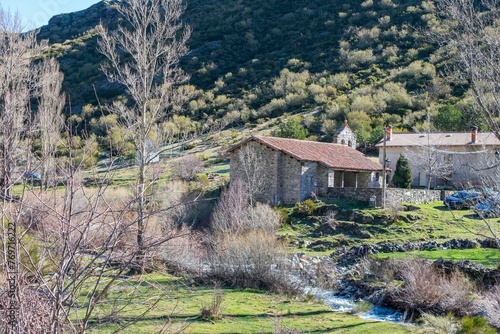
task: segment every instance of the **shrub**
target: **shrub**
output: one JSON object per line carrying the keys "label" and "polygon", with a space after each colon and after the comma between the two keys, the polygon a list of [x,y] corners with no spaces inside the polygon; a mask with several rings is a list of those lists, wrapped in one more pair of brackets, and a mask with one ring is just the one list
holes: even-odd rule
{"label": "shrub", "polygon": [[472,285],[464,275],[457,271],[454,271],[449,274],[442,273],[426,260],[414,259],[406,262],[402,262],[399,268],[399,274],[403,281],[402,285],[393,289],[390,293],[390,298],[397,307],[403,309],[409,314],[411,318],[418,316],[425,312],[444,315],[450,312],[457,315],[465,315],[472,311],[472,303],[473,289]]}
{"label": "shrub", "polygon": [[319,209],[318,208],[318,205],[313,200],[309,199],[305,200],[306,201],[296,203],[294,209],[294,213],[301,215],[309,216],[313,214],[315,210]]}
{"label": "shrub", "polygon": [[370,302],[366,301],[363,300],[356,304],[356,305],[353,310],[353,313],[356,314],[364,313],[370,311],[373,307],[373,306]]}
{"label": "shrub", "polygon": [[[49,333],[51,330],[51,320],[49,315],[53,308],[53,298],[45,289],[22,284],[18,284],[18,291],[19,297],[17,307],[18,314],[16,318],[18,327],[17,326],[18,333]],[[2,274],[0,278],[0,306],[3,310],[7,310],[10,297],[8,297],[8,285],[6,276]],[[2,315],[0,318],[0,328],[4,329],[5,333],[10,332],[7,328],[13,328],[8,324],[9,318],[5,316],[6,312],[2,311]],[[58,320],[60,327],[65,328],[65,319],[61,316]]]}
{"label": "shrub", "polygon": [[467,316],[462,319],[461,324],[461,329],[456,334],[495,334],[498,332],[494,328],[490,327],[485,319],[481,317],[475,316],[477,317],[471,317]]}
{"label": "shrub", "polygon": [[211,301],[207,304],[203,304],[200,310],[200,315],[201,319],[205,320],[210,321],[218,320],[222,318],[222,304],[224,300],[224,292],[220,289],[220,285],[216,284],[214,287],[214,292]]}
{"label": "shrub", "polygon": [[276,239],[275,234],[260,230],[262,231],[251,231],[241,234],[235,234],[219,235],[212,244],[212,248],[209,255],[212,268],[212,273],[215,278],[236,287],[267,289],[279,292],[283,290],[283,282],[287,279],[284,275],[275,270],[275,266],[279,265],[283,256],[283,248],[280,242]]}
{"label": "shrub", "polygon": [[282,207],[275,207],[274,210],[278,213],[280,220],[280,225],[283,226],[287,225],[290,221],[289,213],[287,209]]}
{"label": "shrub", "polygon": [[456,333],[460,327],[459,320],[451,314],[447,314],[446,316],[437,316],[427,313],[423,313],[421,319],[423,325],[419,333],[426,334],[441,334]]}
{"label": "shrub", "polygon": [[284,273],[276,269],[282,265],[283,249],[281,242],[277,240],[275,234],[279,224],[280,218],[278,213],[266,204],[257,203],[255,207],[251,205],[244,184],[234,183],[222,194],[212,216],[211,225],[211,238],[208,247],[209,260],[212,268],[212,276],[218,281],[224,282],[236,287],[262,288],[280,292],[286,289]]}
{"label": "shrub", "polygon": [[197,157],[192,154],[189,154],[172,162],[171,166],[172,172],[172,176],[186,181],[190,181],[195,179],[196,175],[202,171],[204,166],[201,160]]}
{"label": "shrub", "polygon": [[187,142],[189,143],[185,143],[184,146],[184,150],[186,150],[187,151],[196,147],[196,143],[192,142]]}
{"label": "shrub", "polygon": [[478,303],[477,307],[483,317],[488,320],[490,324],[500,330],[500,286],[497,284],[496,286],[482,293],[482,295]]}

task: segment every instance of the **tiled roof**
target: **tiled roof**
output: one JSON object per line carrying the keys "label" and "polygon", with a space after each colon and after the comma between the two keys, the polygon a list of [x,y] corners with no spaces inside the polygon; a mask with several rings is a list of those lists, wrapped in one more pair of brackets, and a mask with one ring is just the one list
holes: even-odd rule
{"label": "tiled roof", "polygon": [[[386,142],[386,147],[394,147],[401,146],[405,147],[430,145],[435,146],[470,146],[474,145],[483,146],[500,146],[500,142],[492,132],[479,132],[475,143],[471,142],[471,132],[449,132],[447,133],[432,133],[428,134],[424,133],[393,133],[391,139]],[[383,146],[383,139],[376,146]]]}
{"label": "tiled roof", "polygon": [[289,155],[301,161],[311,161],[318,162],[335,169],[355,171],[382,171],[383,168],[381,164],[370,159],[360,152],[346,145],[291,139],[273,137],[253,136],[230,149],[229,152],[233,151],[250,140],[254,140],[275,150],[277,150]]}

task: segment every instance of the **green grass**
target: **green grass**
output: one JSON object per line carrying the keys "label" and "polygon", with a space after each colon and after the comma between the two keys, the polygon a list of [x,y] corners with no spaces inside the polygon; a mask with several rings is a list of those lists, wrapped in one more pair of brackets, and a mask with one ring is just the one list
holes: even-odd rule
{"label": "green grass", "polygon": [[[212,287],[187,285],[182,282],[159,274],[144,277],[144,281],[138,284],[135,278],[123,281],[113,287],[104,303],[96,313],[90,333],[110,333],[127,324],[127,320],[140,316],[144,309],[149,305],[161,294],[161,299],[152,311],[124,329],[122,333],[158,333],[170,318],[173,328],[187,326],[186,333],[273,333],[273,326],[278,325],[299,330],[305,333],[373,333],[377,332],[398,333],[414,333],[414,328],[395,324],[364,320],[351,314],[335,313],[322,303],[311,301],[301,297],[288,297],[258,290],[223,288],[224,298],[222,305],[222,319],[213,321],[205,321],[199,317],[201,306],[211,302],[214,291]],[[117,316],[107,318],[113,309],[113,304],[118,309],[124,306]],[[118,303],[113,302],[113,297],[118,297]],[[126,305],[127,301],[132,301],[131,305]]]}
{"label": "green grass", "polygon": [[[484,221],[474,214],[472,210],[449,210],[440,202],[418,205],[419,210],[407,212],[398,211],[399,218],[393,222],[387,222],[376,221],[377,217],[386,216],[392,216],[391,211],[387,210],[369,208],[358,202],[335,200],[330,202],[339,206],[333,223],[344,228],[338,228],[333,232],[320,235],[315,233],[325,222],[324,217],[320,216],[301,217],[291,216],[289,225],[280,229],[280,234],[293,243],[299,241],[313,242],[319,240],[323,241],[336,242],[342,245],[348,246],[386,242],[404,243],[409,242],[418,243],[433,240],[441,242],[455,238],[463,239],[468,238],[478,238],[491,237],[492,235]],[[374,222],[347,221],[342,215],[343,210],[353,210],[374,218]],[[317,255],[325,255],[330,253],[334,250],[319,251],[293,246],[291,251],[304,251]],[[490,224],[496,233],[500,232],[499,219],[490,219]],[[413,217],[409,222],[405,217]]]}
{"label": "green grass", "polygon": [[462,260],[467,260],[478,263],[490,268],[497,268],[500,262],[500,250],[496,249],[490,249],[478,248],[476,249],[472,249],[458,250],[454,249],[446,250],[424,251],[401,252],[391,253],[380,253],[375,255],[376,258],[385,259],[383,258],[405,259],[417,257],[432,260],[436,260],[440,258],[447,260],[459,261]]}
{"label": "green grass", "polygon": [[216,173],[220,175],[220,176],[224,176],[229,177],[229,168],[230,170],[229,162],[223,162],[225,163],[221,163],[213,165],[203,171],[205,173]]}

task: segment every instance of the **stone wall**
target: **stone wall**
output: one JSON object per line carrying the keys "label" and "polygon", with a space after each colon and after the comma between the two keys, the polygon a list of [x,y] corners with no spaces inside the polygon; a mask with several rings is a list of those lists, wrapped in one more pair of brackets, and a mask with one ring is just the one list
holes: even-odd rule
{"label": "stone wall", "polygon": [[329,188],[328,196],[332,198],[343,198],[352,200],[356,200],[369,202],[371,197],[374,196],[376,197],[376,206],[382,206],[382,188]]}
{"label": "stone wall", "polygon": [[281,167],[279,173],[280,183],[279,202],[282,204],[294,204],[300,201],[301,183],[301,177],[302,167],[301,162],[294,158],[286,154],[282,154],[281,163]]}
{"label": "stone wall", "polygon": [[313,192],[316,193],[317,191],[317,162],[309,162],[307,161],[302,163],[301,179],[300,198],[300,202],[310,197]]}
{"label": "stone wall", "polygon": [[454,191],[435,190],[413,189],[389,188],[387,190],[387,196],[388,200],[395,199],[401,202],[405,202],[417,204],[424,203],[428,203],[434,201],[443,201],[444,197],[449,195]]}
{"label": "stone wall", "polygon": [[329,172],[333,173],[334,172],[332,168],[329,168],[321,164],[318,164],[317,169],[317,186],[318,194],[319,196],[323,196],[327,195],[328,191],[328,176]]}
{"label": "stone wall", "polygon": [[[412,203],[416,204],[427,203],[434,201],[440,201],[443,197],[451,194],[451,191],[427,190],[413,189],[409,189],[387,188],[386,194],[388,202],[394,199],[400,202]],[[376,205],[380,207],[382,204],[382,188],[329,188],[328,192],[328,196],[332,198],[342,198],[369,202],[372,196],[376,196]]]}
{"label": "stone wall", "polygon": [[255,199],[264,203],[274,204],[274,198],[278,190],[277,188],[278,184],[276,180],[277,162],[276,156],[279,152],[274,151],[263,145],[254,141],[250,141],[245,145],[231,153],[230,162],[230,181],[234,182],[238,179],[256,190]]}

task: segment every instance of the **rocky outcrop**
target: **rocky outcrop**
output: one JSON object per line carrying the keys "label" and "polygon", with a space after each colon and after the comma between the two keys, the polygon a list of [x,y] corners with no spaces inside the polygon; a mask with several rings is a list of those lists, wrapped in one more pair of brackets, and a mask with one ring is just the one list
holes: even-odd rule
{"label": "rocky outcrop", "polygon": [[341,263],[347,264],[355,262],[361,258],[371,254],[384,253],[402,252],[419,250],[424,251],[454,249],[492,248],[497,248],[497,244],[493,240],[489,239],[480,240],[476,239],[453,239],[440,243],[433,241],[418,243],[407,242],[409,243],[400,244],[393,242],[386,242],[374,244],[367,244],[359,246],[354,246],[348,249],[344,247],[339,249],[330,255],[331,257],[336,259]]}
{"label": "rocky outcrop", "polygon": [[448,260],[439,259],[433,263],[433,265],[447,273],[450,273],[454,271],[459,271],[465,274],[478,285],[485,288],[490,288],[499,283],[500,281],[500,269],[492,269],[486,268],[479,264],[466,260],[456,262]]}

